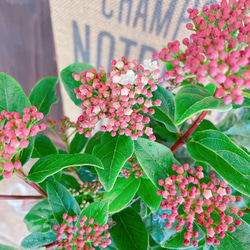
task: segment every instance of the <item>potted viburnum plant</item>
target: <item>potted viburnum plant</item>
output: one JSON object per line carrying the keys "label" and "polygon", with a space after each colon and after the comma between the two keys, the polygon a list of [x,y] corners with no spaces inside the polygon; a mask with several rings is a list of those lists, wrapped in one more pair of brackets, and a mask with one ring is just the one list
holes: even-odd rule
{"label": "potted viburnum plant", "polygon": [[[58,121],[42,119],[49,113],[51,105],[57,101],[54,88],[57,82],[56,78],[45,78],[38,82],[27,98],[17,81],[4,73],[0,73],[0,163],[1,185],[13,175],[17,175],[40,193],[41,200],[28,212],[24,219],[30,234],[21,243],[22,249],[48,249],[81,250],[107,249],[129,250],[191,249],[250,250],[250,122],[250,33],[249,0],[222,0],[220,4],[206,5],[200,13],[197,9],[187,9],[191,22],[185,26],[193,33],[182,41],[169,42],[161,51],[142,63],[137,60],[128,61],[125,57],[112,61],[110,70],[96,69],[87,63],[74,63],[61,72],[60,77],[69,96],[83,112],[74,122],[65,117]],[[65,143],[65,150],[57,149],[51,140],[41,132],[48,127]],[[210,118],[214,111],[224,112],[219,123],[214,124]],[[24,164],[31,158],[39,158],[28,172]],[[158,60],[165,62],[167,70],[162,76],[159,68]],[[92,132],[99,121],[106,120],[97,133]],[[162,88],[164,79],[167,83],[167,88]],[[30,198],[24,195],[22,199]]]}

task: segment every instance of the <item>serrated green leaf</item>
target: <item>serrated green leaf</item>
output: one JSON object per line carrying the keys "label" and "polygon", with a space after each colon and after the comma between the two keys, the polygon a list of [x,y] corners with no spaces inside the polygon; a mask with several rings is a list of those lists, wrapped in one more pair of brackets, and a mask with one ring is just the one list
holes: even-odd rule
{"label": "serrated green leaf", "polygon": [[56,235],[53,233],[52,232],[44,233],[36,232],[38,233],[33,233],[24,238],[22,242],[21,241],[21,246],[27,248],[36,248],[56,241]]}
{"label": "serrated green leaf", "polygon": [[64,186],[59,183],[55,181],[47,181],[47,188],[48,200],[50,205],[53,212],[53,214],[59,224],[61,224],[63,220],[62,216],[63,216],[64,212],[71,216],[80,214],[80,208],[76,200],[75,199]]}
{"label": "serrated green leaf", "polygon": [[157,195],[157,188],[153,185],[151,181],[147,179],[141,178],[141,183],[139,188],[137,192],[138,194],[152,211],[153,212],[155,212],[159,207],[162,199],[161,196]]}
{"label": "serrated green leaf", "polygon": [[16,80],[10,76],[5,73],[0,73],[0,111],[5,110],[9,112],[13,112],[14,111],[22,114],[25,107],[30,107],[31,105],[29,100],[22,88]]}
{"label": "serrated green leaf", "polygon": [[209,91],[204,88],[201,87],[196,85],[187,85],[183,87],[182,87],[177,93],[175,97],[176,109],[176,120],[175,122],[177,125],[180,124],[193,115],[205,110],[227,111],[231,109],[233,105],[226,105],[223,101],[222,99],[219,99],[212,96]]}
{"label": "serrated green leaf", "polygon": [[79,87],[82,83],[79,81],[75,81],[72,75],[74,73],[80,74],[80,73],[85,71],[86,70],[90,70],[94,67],[89,64],[85,63],[78,63],[78,62],[70,65],[61,71],[60,76],[63,84],[69,96],[74,103],[79,107],[82,102],[82,100],[76,98],[76,93],[75,95],[74,89]]}
{"label": "serrated green leaf", "polygon": [[48,114],[50,111],[51,105],[59,101],[59,100],[60,99],[55,96],[55,87],[58,81],[58,77],[46,77],[37,82],[37,83],[32,89],[30,94],[29,99],[32,105],[36,106],[39,112],[43,112],[44,116]]}
{"label": "serrated green leaf", "polygon": [[180,164],[174,157],[170,149],[163,145],[156,142],[153,142],[146,139],[140,138],[134,143],[135,145],[135,155],[139,163],[139,164],[145,172],[148,177],[156,187],[161,187],[157,185],[159,179],[164,179],[168,176],[171,171],[171,168],[173,164],[181,165]]}
{"label": "serrated green leaf", "polygon": [[86,215],[88,219],[93,217],[94,221],[99,223],[99,225],[105,225],[103,224],[107,223],[109,210],[109,205],[107,201],[97,201],[99,202],[94,202],[92,203],[86,208],[82,211],[79,217],[77,224],[79,224],[79,222],[82,218],[82,216]]}
{"label": "serrated green leaf", "polygon": [[45,156],[39,159],[32,167],[27,177],[30,181],[35,182],[41,182],[46,179],[45,178],[54,174],[62,170],[63,168],[70,167],[85,165],[89,165],[94,166],[98,168],[103,168],[103,166],[99,159],[94,156],[87,154],[76,154],[64,155],[54,154],[56,155],[51,155]]}
{"label": "serrated green leaf", "polygon": [[121,210],[127,205],[128,205],[136,193],[139,187],[140,183],[140,179],[133,178],[131,177],[127,178],[123,177],[118,179],[117,180],[113,187],[110,191],[105,193],[104,198],[103,200],[108,201],[109,201],[109,213],[113,213],[117,212]]}
{"label": "serrated green leaf", "polygon": [[202,132],[197,132],[192,140],[187,143],[187,149],[190,154],[194,159],[208,163],[221,177],[233,187],[240,192],[250,196],[250,156],[238,147],[225,135],[219,131],[211,130],[207,130]]}
{"label": "serrated green leaf", "polygon": [[58,154],[58,152],[55,146],[51,140],[50,139],[50,138],[42,134],[38,134],[37,136],[36,134],[35,140],[33,152],[31,158],[40,158],[49,155],[54,154]]}
{"label": "serrated green leaf", "polygon": [[149,237],[144,225],[139,215],[131,208],[126,208],[120,212],[113,215],[112,218],[116,224],[116,225],[109,230],[111,234],[112,239],[119,250],[147,250],[149,246]]}
{"label": "serrated green leaf", "polygon": [[114,137],[111,136],[110,133],[107,132],[103,135],[101,145],[97,145],[94,147],[93,154],[94,155],[99,158],[105,168],[103,169],[96,168],[100,181],[106,190],[106,191],[110,191],[112,189],[118,175],[121,170],[127,159],[131,157],[133,152],[134,146],[133,142],[130,137],[123,135],[118,135]]}
{"label": "serrated green leaf", "polygon": [[80,134],[77,132],[74,137],[70,144],[70,151],[71,155],[73,153],[80,153],[82,151],[88,140],[88,138],[86,138],[84,134]]}
{"label": "serrated green leaf", "polygon": [[158,99],[162,100],[161,101],[161,106],[157,107],[153,107],[151,108],[155,110],[155,114],[149,116],[158,121],[163,123],[170,132],[175,133],[177,132],[177,128],[174,123],[175,119],[175,106],[174,97],[172,93],[164,88],[160,86],[159,85],[157,90],[153,92],[153,95],[152,100],[155,101]]}
{"label": "serrated green leaf", "polygon": [[51,230],[51,228],[53,221],[54,216],[50,206],[48,200],[44,200],[34,205],[25,217],[24,220],[25,225],[26,223],[27,229],[31,232],[47,232]]}

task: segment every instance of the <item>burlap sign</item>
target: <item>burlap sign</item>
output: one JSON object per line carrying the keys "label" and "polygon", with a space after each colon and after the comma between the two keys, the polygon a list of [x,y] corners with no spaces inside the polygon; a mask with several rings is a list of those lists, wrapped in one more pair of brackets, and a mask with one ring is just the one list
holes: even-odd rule
{"label": "burlap sign", "polygon": [[[158,51],[169,42],[178,39],[183,40],[188,34],[185,25],[189,20],[188,15],[186,11],[188,7],[202,9],[202,6],[217,2],[214,0],[50,0],[52,23],[56,49],[58,69],[59,72],[68,65],[74,62],[87,62],[98,68],[101,65],[108,69],[112,59],[119,59],[124,56],[131,60],[136,58],[141,62],[147,58],[151,58],[153,52]],[[64,114],[74,119],[80,112],[65,94],[63,87],[61,87],[63,96],[64,110]]]}

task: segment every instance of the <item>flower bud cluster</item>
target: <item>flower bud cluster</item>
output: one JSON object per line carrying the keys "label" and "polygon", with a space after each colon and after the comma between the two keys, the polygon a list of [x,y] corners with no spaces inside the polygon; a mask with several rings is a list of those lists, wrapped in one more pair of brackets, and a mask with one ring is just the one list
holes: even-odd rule
{"label": "flower bud cluster", "polygon": [[[214,244],[219,245],[220,243],[220,239],[224,238],[227,231],[233,232],[236,230],[236,226],[240,226],[242,222],[240,219],[234,219],[234,217],[230,215],[229,210],[230,212],[239,216],[243,216],[243,212],[238,210],[234,204],[237,200],[239,203],[242,199],[242,196],[233,197],[231,188],[226,186],[226,183],[216,178],[214,174],[210,174],[210,180],[206,183],[201,181],[204,177],[203,168],[199,165],[196,172],[190,168],[188,164],[185,164],[179,168],[176,164],[171,167],[177,174],[169,177],[164,180],[159,180],[159,185],[164,187],[164,191],[158,190],[157,194],[163,197],[161,208],[163,210],[170,210],[172,214],[163,213],[162,218],[167,220],[165,227],[170,229],[175,221],[174,231],[178,232],[182,231],[185,227],[187,231],[184,235],[184,245],[188,247],[192,241],[194,248],[198,246],[197,238],[199,235],[198,231],[194,231],[194,222],[205,227],[206,231],[206,243],[210,245]],[[177,207],[181,204],[182,211]]]}
{"label": "flower bud cluster", "polygon": [[60,226],[54,225],[52,229],[58,232],[56,237],[59,244],[56,248],[66,250],[72,250],[73,248],[77,250],[93,250],[97,248],[94,248],[100,246],[105,249],[111,242],[110,237],[110,233],[106,231],[109,227],[107,223],[103,226],[99,226],[97,222],[95,223],[93,218],[87,218],[84,214],[78,224],[77,221],[78,220],[77,216],[70,216],[65,213],[63,216],[63,222]]}
{"label": "flower bud cluster", "polygon": [[150,140],[155,140],[152,129],[146,125],[150,122],[150,117],[144,117],[139,111],[145,114],[154,114],[155,110],[151,107],[162,105],[160,100],[152,101],[153,93],[157,88],[157,83],[161,82],[160,73],[157,62],[149,60],[144,60],[144,65],[139,65],[138,60],[128,61],[123,57],[120,61],[112,60],[111,72],[107,73],[108,81],[102,69],[99,73],[94,69],[87,70],[79,75],[73,72],[74,79],[82,83],[75,91],[77,98],[83,101],[81,105],[83,113],[78,119],[79,124],[78,133],[84,133],[86,137],[90,136],[91,132],[95,125],[100,119],[108,118],[108,126],[101,126],[102,131],[109,131],[112,136],[125,134],[135,140],[144,133],[148,136]]}
{"label": "flower bud cluster", "polygon": [[127,163],[130,163],[132,167],[133,168],[129,169],[125,168],[121,170],[122,174],[126,177],[124,178],[129,178],[129,175],[130,177],[131,173],[133,173],[136,179],[137,178],[143,176],[145,173],[138,164],[138,163],[134,155],[132,155],[132,157],[127,160]]}
{"label": "flower bud cluster", "polygon": [[91,200],[91,199],[96,197],[97,192],[103,187],[101,183],[99,182],[87,183],[89,182],[83,182],[85,183],[81,184],[78,191],[75,189],[69,188],[70,193],[74,196],[81,196],[82,198],[82,204],[80,204],[81,209],[82,208],[85,208],[91,203],[87,200]]}
{"label": "flower bud cluster", "polygon": [[179,86],[184,80],[187,83],[205,83],[206,79],[216,85],[215,97],[223,98],[224,103],[228,104],[234,101],[235,104],[242,104],[244,100],[243,93],[243,89],[250,89],[250,17],[248,16],[249,0],[222,0],[220,4],[213,4],[209,7],[205,6],[200,14],[197,9],[188,8],[189,18],[193,21],[185,26],[195,32],[189,38],[185,38],[182,42],[186,47],[184,52],[180,50],[180,41],[175,41],[168,44],[167,48],[163,48],[159,54],[155,53],[153,56],[154,60],[159,58],[166,62],[171,62],[173,68],[164,74],[164,78],[170,81],[172,86]]}
{"label": "flower bud cluster", "polygon": [[20,113],[14,112],[1,111],[0,118],[0,175],[2,175],[4,179],[9,179],[14,172],[22,167],[21,162],[15,156],[23,149],[28,147],[29,143],[28,138],[35,136],[38,132],[46,129],[46,125],[44,124],[37,125],[36,123],[43,118],[43,114],[41,112],[37,112],[37,107],[33,106],[29,108],[24,108],[23,113],[25,114],[21,115]]}

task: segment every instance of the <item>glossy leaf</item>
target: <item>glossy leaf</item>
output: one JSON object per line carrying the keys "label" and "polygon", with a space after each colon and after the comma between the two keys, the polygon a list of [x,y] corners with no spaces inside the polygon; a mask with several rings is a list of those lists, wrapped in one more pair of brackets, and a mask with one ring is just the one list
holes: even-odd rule
{"label": "glossy leaf", "polygon": [[33,233],[24,238],[22,242],[21,241],[21,246],[27,248],[35,248],[51,243],[56,241],[56,236],[55,234],[51,232],[45,233],[35,232],[37,233]]}
{"label": "glossy leaf", "polygon": [[132,177],[127,178],[123,177],[118,179],[113,187],[110,191],[105,193],[104,198],[105,201],[109,201],[109,213],[114,213],[119,211],[123,209],[132,200],[138,189],[140,184],[140,179],[137,179],[131,176]]}
{"label": "glossy leaf", "polygon": [[23,166],[28,160],[29,160],[32,154],[34,147],[35,138],[33,137],[31,137],[27,139],[29,142],[29,143],[28,147],[22,150],[21,151],[19,155],[19,159]]}
{"label": "glossy leaf", "polygon": [[60,183],[66,187],[67,189],[70,188],[78,190],[79,188],[79,184],[75,177],[71,175],[67,174],[62,174],[61,177]]}
{"label": "glossy leaf", "polygon": [[74,73],[80,74],[80,73],[85,71],[86,70],[90,70],[94,67],[89,64],[85,63],[78,63],[78,62],[70,65],[61,71],[60,76],[63,84],[69,96],[74,103],[79,106],[82,102],[82,100],[76,98],[76,93],[75,95],[74,89],[79,87],[81,84],[81,82],[79,81],[75,81],[72,75]]}
{"label": "glossy leaf", "polygon": [[90,139],[87,144],[86,146],[85,153],[92,154],[93,149],[95,145],[101,144],[101,139],[104,133],[100,131],[98,132],[91,138]]}
{"label": "glossy leaf", "polygon": [[5,73],[0,73],[0,111],[5,110],[9,112],[13,112],[14,111],[22,114],[25,107],[30,107],[31,105],[29,100],[22,88],[16,80],[10,76]]}
{"label": "glossy leaf", "polygon": [[154,212],[159,208],[162,198],[161,200],[161,196],[157,195],[157,189],[152,183],[149,179],[147,179],[141,178],[141,183],[139,188],[137,192],[138,194],[152,211],[153,212]]}
{"label": "glossy leaf", "polygon": [[81,181],[84,182],[93,182],[97,181],[98,177],[97,172],[96,174],[95,168],[88,166],[82,166],[80,169],[76,169],[77,174]]}
{"label": "glossy leaf", "polygon": [[155,114],[151,115],[152,118],[163,123],[170,132],[175,133],[177,132],[177,129],[174,123],[175,119],[175,104],[173,95],[171,92],[160,86],[159,85],[157,90],[153,92],[153,95],[152,100],[155,101],[158,99],[162,100],[161,101],[161,105],[158,107],[153,107],[151,108],[155,110]]}
{"label": "glossy leaf", "polygon": [[52,105],[53,104],[59,101],[59,97],[58,99],[55,94],[55,87],[58,82],[58,78],[56,77],[46,77],[37,82],[37,83],[32,89],[30,94],[29,99],[32,105],[36,106],[39,112],[43,112],[44,116],[48,114]]}
{"label": "glossy leaf", "polygon": [[227,136],[222,133],[218,131],[211,130],[207,130],[202,132],[197,132],[194,137],[191,141],[187,143],[187,147],[190,154],[194,159],[208,163],[221,177],[233,187],[240,192],[250,196],[250,156],[234,144]]}
{"label": "glossy leaf", "polygon": [[180,165],[174,157],[170,149],[167,147],[161,144],[147,140],[148,139],[139,138],[135,143],[135,155],[137,159],[139,164],[145,172],[148,177],[157,188],[158,186],[158,180],[160,179],[164,179],[168,176],[171,171],[171,168],[173,164],[175,164]]}
{"label": "glossy leaf", "polygon": [[88,140],[88,138],[86,138],[84,134],[80,134],[77,132],[74,137],[70,144],[70,151],[71,155],[73,153],[80,153],[82,151]]}
{"label": "glossy leaf", "polygon": [[101,145],[96,145],[93,151],[93,155],[99,158],[105,168],[103,169],[96,168],[100,181],[103,185],[107,192],[112,189],[117,177],[123,166],[128,158],[132,156],[134,146],[133,142],[130,137],[123,135],[118,135],[113,138],[107,131],[102,138]]}
{"label": "glossy leaf", "polygon": [[126,208],[120,212],[113,215],[112,218],[116,225],[112,227],[109,231],[111,234],[112,239],[119,250],[147,250],[149,246],[149,237],[144,225],[139,215],[131,208]]}
{"label": "glossy leaf", "polygon": [[26,223],[27,229],[31,232],[47,232],[51,230],[52,222],[54,217],[49,203],[48,200],[44,200],[34,205],[25,217],[24,220],[25,225]]}
{"label": "glossy leaf", "polygon": [[233,107],[230,105],[226,105],[223,101],[222,99],[219,99],[212,96],[209,91],[204,88],[201,87],[196,85],[188,85],[183,87],[182,87],[177,93],[175,97],[176,109],[176,120],[175,122],[177,125],[180,124],[193,115],[205,110],[209,110],[226,111],[230,110]]}
{"label": "glossy leaf", "polygon": [[71,167],[85,165],[90,165],[94,166],[98,168],[103,168],[102,163],[94,156],[87,154],[76,154],[64,155],[54,154],[56,155],[51,155],[45,156],[39,159],[32,167],[27,177],[30,181],[35,182],[42,182],[45,178],[54,174],[67,167]]}
{"label": "glossy leaf", "polygon": [[62,216],[65,212],[71,216],[80,214],[80,208],[76,200],[75,199],[64,186],[55,181],[47,181],[47,188],[48,200],[50,205],[53,212],[54,217],[55,217],[59,224],[61,224],[63,220]]}
{"label": "glossy leaf", "polygon": [[31,158],[40,158],[49,155],[53,154],[57,154],[58,152],[55,146],[51,140],[50,139],[50,138],[42,134],[37,134],[35,138],[35,142],[33,152]]}
{"label": "glossy leaf", "polygon": [[98,222],[100,226],[101,225],[105,225],[103,224],[107,223],[109,210],[109,205],[107,201],[97,201],[99,202],[94,202],[92,203],[86,208],[82,211],[80,215],[78,221],[78,225],[83,215],[87,216],[88,220],[90,218],[94,218],[94,222]]}

